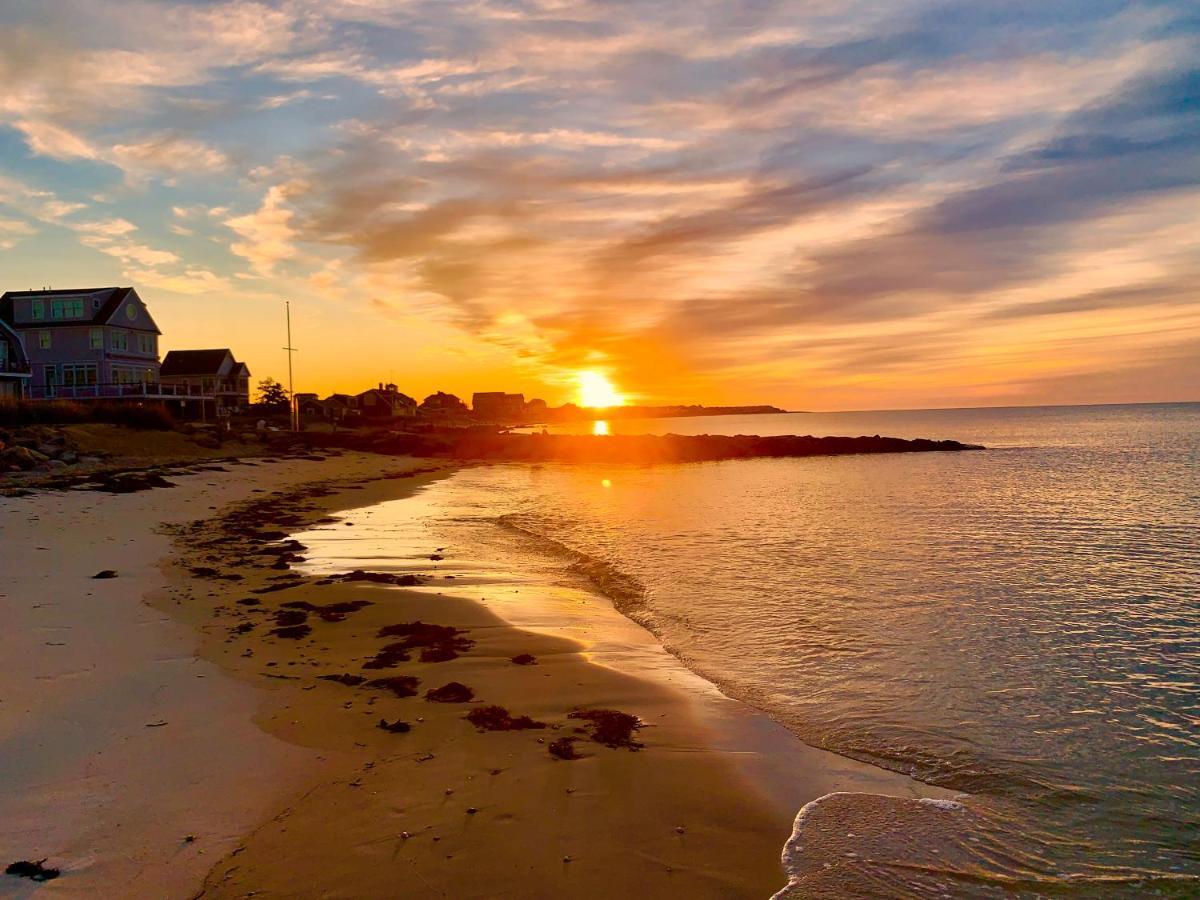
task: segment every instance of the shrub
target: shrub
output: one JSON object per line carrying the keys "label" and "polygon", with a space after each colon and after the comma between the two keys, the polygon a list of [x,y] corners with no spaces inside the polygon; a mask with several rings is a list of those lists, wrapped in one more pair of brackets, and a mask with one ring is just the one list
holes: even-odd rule
{"label": "shrub", "polygon": [[147,430],[171,430],[176,422],[164,406],[139,406],[115,403],[99,403],[87,404],[70,401],[48,401],[2,400],[0,404],[0,427],[16,427],[26,425],[55,425],[90,422],[100,422],[120,425],[131,428]]}
{"label": "shrub", "polygon": [[94,404],[91,421],[121,425],[129,428],[145,430],[172,430],[175,425],[175,420],[167,408],[161,405],[104,404]]}

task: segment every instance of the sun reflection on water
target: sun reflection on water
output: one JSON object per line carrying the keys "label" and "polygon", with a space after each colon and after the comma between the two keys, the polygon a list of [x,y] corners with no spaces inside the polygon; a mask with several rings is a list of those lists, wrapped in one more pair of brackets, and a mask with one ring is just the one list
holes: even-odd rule
{"label": "sun reflection on water", "polygon": [[602,436],[611,434],[609,423],[605,420],[597,420],[593,422],[592,430],[592,434]]}

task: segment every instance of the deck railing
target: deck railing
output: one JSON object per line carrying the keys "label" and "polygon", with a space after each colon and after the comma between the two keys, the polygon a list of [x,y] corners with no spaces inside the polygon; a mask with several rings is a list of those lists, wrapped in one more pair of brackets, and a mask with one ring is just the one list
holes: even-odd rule
{"label": "deck railing", "polygon": [[216,399],[213,391],[205,392],[198,386],[159,383],[160,382],[130,383],[104,383],[77,385],[29,386],[29,398],[37,400],[74,400],[139,398],[144,399],[186,399],[209,400]]}

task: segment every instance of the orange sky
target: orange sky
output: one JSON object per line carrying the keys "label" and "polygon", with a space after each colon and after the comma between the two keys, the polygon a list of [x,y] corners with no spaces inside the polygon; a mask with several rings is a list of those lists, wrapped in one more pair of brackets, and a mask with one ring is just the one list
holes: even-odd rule
{"label": "orange sky", "polygon": [[292,299],[298,389],[326,393],[392,380],[413,396],[503,388],[558,403],[574,399],[578,371],[608,375],[631,403],[773,404],[798,410],[1200,399],[1200,307],[1197,297],[1200,130],[1195,126],[1197,35],[1189,4],[1049,6],[984,1],[956,6],[916,0],[899,4],[638,0],[614,8],[591,0],[291,0],[206,3],[76,0],[68,18],[40,4],[5,4],[0,22],[0,270],[4,289],[134,284],[164,329],[163,349],[229,346],[260,376],[285,376],[283,299]]}

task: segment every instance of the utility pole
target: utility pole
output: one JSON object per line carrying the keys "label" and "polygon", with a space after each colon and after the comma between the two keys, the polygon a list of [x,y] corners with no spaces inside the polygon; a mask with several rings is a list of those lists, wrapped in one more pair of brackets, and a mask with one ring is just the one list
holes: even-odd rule
{"label": "utility pole", "polygon": [[290,310],[290,301],[285,301],[287,324],[287,346],[283,348],[288,352],[289,394],[290,422],[292,431],[299,431],[298,410],[295,399],[293,369],[293,354],[298,351],[292,345]]}

